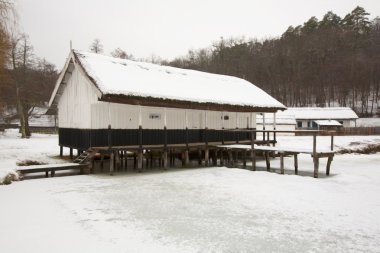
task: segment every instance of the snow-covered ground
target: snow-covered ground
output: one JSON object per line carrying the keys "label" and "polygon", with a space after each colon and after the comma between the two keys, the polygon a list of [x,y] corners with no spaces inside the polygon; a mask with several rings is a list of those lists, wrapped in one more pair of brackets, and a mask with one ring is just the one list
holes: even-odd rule
{"label": "snow-covered ground", "polygon": [[[380,153],[368,155],[348,154],[334,156],[331,176],[315,179],[309,176],[292,176],[292,158],[285,158],[286,175],[221,167],[190,169],[171,169],[167,171],[149,171],[142,173],[117,174],[113,177],[103,174],[27,180],[0,187],[0,252],[195,252],[380,252]],[[25,154],[50,162],[58,154],[57,137],[37,135],[29,140],[21,140],[8,135],[0,137],[0,146],[23,150]],[[341,137],[335,138],[336,148],[360,146],[364,143],[380,143],[380,136],[363,136]],[[312,137],[288,137],[279,137],[280,145],[299,147],[310,146]],[[300,154],[299,161],[300,170],[305,174],[311,173],[313,165],[310,156]],[[10,166],[24,157],[20,155],[3,159],[4,153],[0,153],[0,168],[4,167],[4,159]],[[320,137],[318,147],[329,148],[329,137]],[[258,167],[264,170],[265,161],[258,161]],[[278,159],[272,161],[273,167],[279,168]],[[322,159],[321,168],[327,163]]]}
{"label": "snow-covered ground", "polygon": [[5,132],[0,132],[0,183],[2,182],[5,176],[9,173],[14,172],[17,167],[16,163],[28,160],[36,161],[42,163],[61,163],[66,161],[58,158],[59,152],[58,139],[57,135],[35,134],[34,133],[30,139],[21,139],[17,129],[6,129]]}

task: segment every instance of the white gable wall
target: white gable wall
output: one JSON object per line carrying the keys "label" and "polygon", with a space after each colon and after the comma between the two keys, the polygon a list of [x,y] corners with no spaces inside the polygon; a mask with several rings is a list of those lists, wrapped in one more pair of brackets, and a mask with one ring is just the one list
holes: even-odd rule
{"label": "white gable wall", "polygon": [[60,128],[73,128],[86,129],[91,127],[91,104],[95,103],[98,99],[97,90],[85,76],[81,70],[77,66],[73,71],[67,83],[67,85],[63,92],[58,104],[58,123]]}

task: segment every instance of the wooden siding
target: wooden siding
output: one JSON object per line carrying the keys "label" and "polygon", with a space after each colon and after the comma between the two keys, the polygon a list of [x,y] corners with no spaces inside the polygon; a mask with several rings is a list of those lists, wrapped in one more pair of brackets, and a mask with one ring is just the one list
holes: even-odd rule
{"label": "wooden siding", "polygon": [[[59,145],[76,149],[85,150],[91,147],[106,147],[110,145],[115,146],[124,146],[139,145],[139,139],[141,134],[142,145],[155,145],[159,144],[164,145],[166,136],[166,144],[204,143],[207,139],[208,142],[212,142],[237,141],[250,140],[250,134],[247,132],[236,132],[215,130],[195,129],[171,129],[166,130],[152,129],[143,129],[140,133],[138,129],[81,129],[59,128]],[[110,134],[111,143],[108,142],[108,137]]]}
{"label": "wooden siding", "polygon": [[67,85],[59,101],[58,108],[58,123],[60,127],[79,128],[91,128],[91,104],[95,103],[98,99],[98,95],[96,90],[92,84],[86,78],[81,72],[79,68],[75,68],[72,73],[67,83]]}

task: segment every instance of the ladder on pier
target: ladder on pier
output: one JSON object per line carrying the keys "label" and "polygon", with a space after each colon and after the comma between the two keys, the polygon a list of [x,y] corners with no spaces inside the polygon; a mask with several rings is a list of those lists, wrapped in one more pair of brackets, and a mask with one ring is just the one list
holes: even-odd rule
{"label": "ladder on pier", "polygon": [[96,154],[97,152],[98,151],[91,148],[88,149],[82,153],[77,157],[75,158],[73,162],[75,163],[82,164],[88,164],[91,158],[93,158]]}

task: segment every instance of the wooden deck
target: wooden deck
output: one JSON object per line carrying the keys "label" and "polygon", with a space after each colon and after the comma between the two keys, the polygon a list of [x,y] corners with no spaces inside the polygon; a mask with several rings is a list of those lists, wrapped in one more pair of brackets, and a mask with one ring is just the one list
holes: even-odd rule
{"label": "wooden deck", "polygon": [[[267,171],[271,171],[270,164],[270,157],[280,156],[280,168],[281,174],[284,174],[284,157],[288,155],[294,155],[294,164],[295,174],[298,174],[298,154],[308,154],[312,157],[314,165],[314,177],[318,179],[319,169],[319,159],[324,157],[328,158],[326,169],[326,175],[330,174],[331,163],[335,154],[335,152],[331,150],[304,149],[299,148],[287,147],[280,147],[264,146],[254,145],[252,148],[252,145],[240,145],[237,144],[233,145],[218,145],[217,147],[227,152],[229,156],[232,156],[232,151],[243,152],[246,154],[246,152],[251,152],[252,162],[252,166],[253,170],[256,170],[256,159],[257,153],[262,153],[265,158],[266,162]],[[243,156],[246,157],[246,155]]]}

